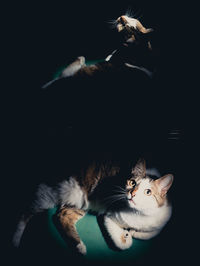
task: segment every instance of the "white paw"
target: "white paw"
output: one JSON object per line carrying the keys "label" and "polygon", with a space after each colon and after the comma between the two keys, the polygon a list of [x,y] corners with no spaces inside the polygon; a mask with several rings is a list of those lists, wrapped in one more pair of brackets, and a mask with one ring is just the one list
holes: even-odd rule
{"label": "white paw", "polygon": [[119,249],[124,250],[130,248],[132,244],[132,240],[133,242],[131,234],[126,230],[123,230],[123,231],[120,235],[118,239],[115,239],[114,244],[115,242],[115,244]]}
{"label": "white paw", "polygon": [[83,254],[81,255],[86,255],[87,251],[85,244],[81,241],[76,247],[79,253]]}
{"label": "white paw", "polygon": [[132,237],[130,233],[128,232],[130,231],[124,230],[123,235],[122,233],[121,238],[122,244],[121,249],[127,249],[131,247],[132,243],[133,239],[132,241]]}
{"label": "white paw", "polygon": [[80,61],[80,65],[84,65],[85,63],[85,57],[83,56],[79,56],[78,58]]}

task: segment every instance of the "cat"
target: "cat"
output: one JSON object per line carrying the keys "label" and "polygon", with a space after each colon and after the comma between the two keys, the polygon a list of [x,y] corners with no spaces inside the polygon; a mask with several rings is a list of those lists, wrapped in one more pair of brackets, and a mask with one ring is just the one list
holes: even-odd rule
{"label": "cat", "polygon": [[153,171],[157,178],[155,180],[150,177],[152,170],[146,170],[145,161],[140,160],[132,171],[132,177],[128,179],[125,188],[121,190],[121,195],[126,197],[128,207],[124,208],[119,211],[111,211],[106,213],[104,220],[105,226],[112,240],[117,247],[122,250],[129,248],[132,244],[132,238],[147,240],[157,236],[170,218],[172,213],[172,207],[169,203],[167,197],[167,193],[173,182],[174,177],[171,173],[158,178],[159,173],[154,171]]}
{"label": "cat", "polygon": [[153,74],[154,67],[152,61],[152,48],[150,38],[151,40],[151,33],[154,31],[151,28],[147,29],[143,26],[139,20],[123,15],[118,18],[115,22],[116,28],[121,38],[119,48],[115,50],[109,55],[101,62],[93,65],[86,66],[85,61],[85,57],[83,56],[78,57],[75,61],[65,68],[57,78],[49,82],[42,86],[43,89],[45,89],[57,80],[69,77],[90,76],[98,74],[100,72],[115,71],[116,69],[123,68],[124,71],[126,68],[130,68],[134,70],[138,70],[144,73],[151,78]]}
{"label": "cat", "polygon": [[[167,200],[167,192],[172,184],[173,180],[173,175],[169,174],[158,178],[158,173],[154,170],[146,170],[145,161],[140,159],[129,173],[130,177],[116,164],[109,162],[105,162],[100,164],[94,163],[89,166],[86,170],[81,170],[79,175],[71,176],[57,184],[54,188],[44,184],[40,184],[35,195],[35,199],[27,212],[22,216],[20,220],[13,238],[13,243],[15,247],[19,246],[22,235],[29,220],[34,215],[50,208],[57,206],[57,212],[54,218],[57,226],[73,248],[81,254],[86,254],[86,246],[81,240],[76,230],[75,223],[84,216],[87,211],[91,211],[95,212],[103,217],[104,225],[111,239],[116,247],[121,250],[129,248],[132,244],[132,237],[140,239],[150,239],[158,234],[170,218],[172,209]],[[153,174],[157,175],[157,179],[153,180],[148,174]],[[120,189],[116,194],[116,188]]]}

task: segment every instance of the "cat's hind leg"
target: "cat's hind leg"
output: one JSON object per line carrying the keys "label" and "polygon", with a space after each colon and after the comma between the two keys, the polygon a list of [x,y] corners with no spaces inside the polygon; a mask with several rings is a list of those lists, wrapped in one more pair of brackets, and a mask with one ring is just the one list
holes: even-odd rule
{"label": "cat's hind leg", "polygon": [[111,239],[114,243],[116,247],[122,250],[124,250],[130,248],[132,244],[132,237],[128,230],[122,228],[111,219],[110,217],[106,216],[104,218],[104,224]]}
{"label": "cat's hind leg", "polygon": [[60,230],[61,234],[66,241],[73,248],[81,254],[85,255],[86,253],[86,247],[82,241],[81,240],[79,236],[75,226],[76,222],[80,219],[85,215],[85,211],[76,208],[65,206],[63,206],[58,212],[56,216],[55,217],[56,224]]}

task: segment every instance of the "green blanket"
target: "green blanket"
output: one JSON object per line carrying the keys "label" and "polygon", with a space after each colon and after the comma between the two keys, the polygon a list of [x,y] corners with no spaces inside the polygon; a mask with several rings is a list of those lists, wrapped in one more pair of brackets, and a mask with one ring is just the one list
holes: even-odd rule
{"label": "green blanket", "polygon": [[[97,217],[91,214],[87,214],[77,222],[76,227],[81,239],[85,244],[87,248],[87,253],[86,257],[88,260],[109,261],[129,261],[132,259],[138,259],[142,256],[146,255],[151,245],[153,240],[146,241],[133,239],[132,247],[126,250],[122,251],[117,251],[110,248],[104,238],[101,230],[97,221]],[[66,252],[70,252],[70,250],[58,231],[55,226],[52,219],[53,214],[56,212],[56,208],[48,210],[48,224],[51,235],[55,241],[59,244],[61,248],[65,248]]]}

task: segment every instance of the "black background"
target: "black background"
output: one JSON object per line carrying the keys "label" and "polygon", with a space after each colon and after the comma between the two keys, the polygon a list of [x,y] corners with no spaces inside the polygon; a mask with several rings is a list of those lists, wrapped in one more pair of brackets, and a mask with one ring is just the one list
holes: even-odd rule
{"label": "black background", "polygon": [[[187,119],[191,118],[188,110],[190,94],[183,88],[192,86],[188,67],[190,63],[192,46],[191,29],[191,24],[185,21],[193,11],[194,6],[178,1],[144,1],[45,1],[9,2],[6,8],[6,17],[4,21],[6,37],[6,47],[5,51],[6,61],[6,91],[8,95],[8,101],[4,109],[5,127],[6,131],[5,142],[6,149],[4,154],[6,170],[6,178],[5,196],[8,212],[6,220],[8,230],[7,239],[10,239],[22,205],[37,183],[46,178],[52,179],[60,175],[65,175],[74,158],[82,158],[89,155],[91,150],[107,152],[113,156],[117,153],[127,153],[123,158],[130,157],[133,153],[134,160],[142,154],[149,162],[156,166],[158,165],[163,172],[172,172],[175,176],[175,183],[172,191],[175,213],[169,226],[169,233],[166,233],[157,248],[157,252],[139,263],[159,264],[191,261],[194,257],[188,244],[185,211],[189,206],[185,200],[182,204],[182,195],[187,179],[185,167],[187,163],[186,155]],[[140,16],[144,25],[155,29],[161,55],[160,66],[162,70],[159,79],[159,87],[154,95],[153,108],[158,110],[156,117],[147,117],[143,127],[130,137],[129,130],[134,133],[134,117],[125,123],[119,120],[114,142],[112,138],[100,137],[97,133],[92,142],[86,137],[89,132],[88,127],[75,121],[60,121],[60,125],[52,123],[46,124],[43,120],[41,112],[42,101],[41,86],[51,79],[56,70],[76,56],[83,55],[88,59],[103,58],[115,49],[116,32],[109,28],[107,21],[116,18],[125,12],[129,7]],[[169,132],[175,129],[181,130],[179,140],[168,140]],[[150,111],[144,106],[140,106],[144,113]],[[12,259],[13,253],[12,248],[9,252]],[[108,146],[111,138],[113,145]],[[62,256],[58,262],[62,263]],[[103,147],[98,143],[104,143]],[[114,132],[110,130],[111,136]],[[37,262],[37,251],[35,258]]]}

